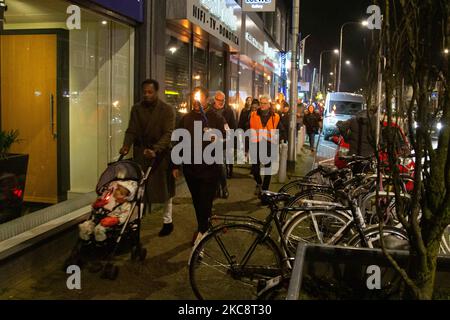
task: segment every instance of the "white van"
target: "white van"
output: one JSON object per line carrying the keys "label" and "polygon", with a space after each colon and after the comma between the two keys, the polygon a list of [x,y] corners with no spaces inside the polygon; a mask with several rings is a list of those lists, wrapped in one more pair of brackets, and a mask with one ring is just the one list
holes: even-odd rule
{"label": "white van", "polygon": [[339,92],[337,93],[330,93],[327,95],[324,112],[323,127],[323,133],[326,140],[327,140],[332,136],[337,134],[336,123],[340,121],[344,121],[348,120],[356,115],[361,111],[365,110],[365,98],[361,95],[349,93],[343,93]]}

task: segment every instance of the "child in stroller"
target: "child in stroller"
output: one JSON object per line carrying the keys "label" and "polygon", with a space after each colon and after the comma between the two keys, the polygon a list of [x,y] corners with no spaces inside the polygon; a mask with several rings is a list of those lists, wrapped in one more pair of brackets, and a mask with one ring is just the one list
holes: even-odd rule
{"label": "child in stroller", "polygon": [[118,267],[111,262],[119,248],[130,248],[132,260],[144,261],[148,251],[142,246],[140,237],[141,223],[144,212],[144,196],[146,182],[152,170],[154,163],[144,173],[139,165],[132,161],[119,159],[119,161],[109,165],[98,181],[96,192],[99,197],[93,205],[93,209],[89,220],[79,225],[79,241],[64,264],[64,272],[70,265],[77,265],[81,268],[87,261],[87,253],[96,260],[101,260],[106,262],[94,264],[90,270],[94,272],[103,270],[101,278],[116,279],[118,274]]}
{"label": "child in stroller", "polygon": [[109,232],[124,224],[131,213],[132,206],[131,202],[134,201],[138,186],[137,181],[113,181],[108,188],[97,200],[93,205],[93,214],[91,219],[79,225],[79,234],[81,239],[85,241],[91,241],[94,235],[95,241],[100,243],[105,241]]}

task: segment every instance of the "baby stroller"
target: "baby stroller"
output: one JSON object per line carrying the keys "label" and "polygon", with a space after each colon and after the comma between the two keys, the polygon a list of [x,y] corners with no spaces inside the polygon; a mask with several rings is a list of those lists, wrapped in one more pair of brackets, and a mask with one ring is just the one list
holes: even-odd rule
{"label": "baby stroller", "polygon": [[101,277],[107,279],[114,280],[118,277],[119,268],[111,262],[122,245],[128,245],[131,252],[131,259],[134,260],[144,261],[148,252],[142,245],[140,240],[141,222],[145,210],[144,201],[145,188],[146,182],[155,166],[155,162],[151,163],[145,174],[137,163],[129,160],[124,160],[122,155],[117,162],[110,164],[100,178],[97,185],[96,190],[99,197],[93,205],[91,215],[88,221],[97,224],[99,220],[109,212],[106,205],[112,194],[111,185],[114,183],[119,183],[129,181],[134,181],[137,186],[137,190],[132,195],[129,201],[131,208],[126,216],[124,223],[108,229],[106,240],[100,243],[94,240],[94,238],[88,240],[79,238],[76,245],[71,254],[64,264],[64,270],[71,265],[75,265],[82,267],[85,263],[86,252],[97,254],[102,250],[103,262],[97,265],[98,271],[102,271]]}

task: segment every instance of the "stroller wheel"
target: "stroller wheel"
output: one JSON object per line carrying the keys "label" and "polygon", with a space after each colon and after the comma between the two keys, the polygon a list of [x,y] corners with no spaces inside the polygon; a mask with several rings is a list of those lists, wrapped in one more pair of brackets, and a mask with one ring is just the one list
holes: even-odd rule
{"label": "stroller wheel", "polygon": [[143,248],[141,248],[139,255],[139,259],[141,262],[144,261],[147,255],[147,249]]}
{"label": "stroller wheel", "polygon": [[132,246],[131,253],[131,260],[134,261],[138,258],[140,251],[140,246],[134,246],[133,248]]}
{"label": "stroller wheel", "polygon": [[107,263],[104,268],[102,273],[101,278],[106,279],[112,280],[116,280],[118,276],[119,270],[120,269],[116,266],[110,263]]}

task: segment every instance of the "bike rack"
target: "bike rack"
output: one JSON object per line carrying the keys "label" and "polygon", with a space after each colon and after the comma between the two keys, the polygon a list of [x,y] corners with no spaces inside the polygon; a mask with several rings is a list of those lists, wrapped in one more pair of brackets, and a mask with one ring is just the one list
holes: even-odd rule
{"label": "bike rack", "polygon": [[[391,265],[384,255],[381,249],[376,249],[358,248],[316,245],[300,243],[297,248],[294,266],[289,285],[288,295],[286,300],[298,300],[301,292],[304,275],[304,271],[307,264],[311,262],[321,262],[337,264],[348,263],[348,264],[358,262],[360,266],[376,265],[382,267],[391,267]],[[438,256],[437,272],[441,272],[450,273],[450,256]],[[392,257],[402,265],[406,263],[409,256],[409,251],[388,250]]]}

